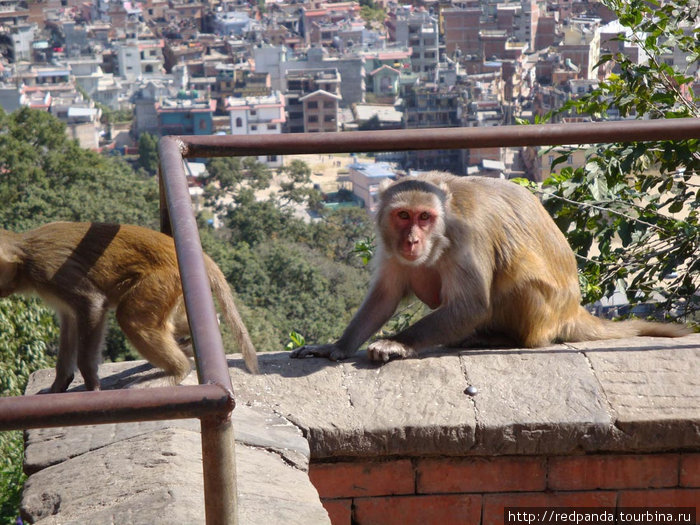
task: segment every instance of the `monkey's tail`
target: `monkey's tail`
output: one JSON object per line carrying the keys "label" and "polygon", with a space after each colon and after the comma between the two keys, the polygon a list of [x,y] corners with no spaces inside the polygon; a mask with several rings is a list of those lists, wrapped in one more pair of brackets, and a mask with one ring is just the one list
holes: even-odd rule
{"label": "monkey's tail", "polygon": [[663,337],[679,337],[693,333],[689,326],[677,323],[665,323],[640,320],[629,320],[616,322],[595,317],[582,307],[579,307],[578,313],[574,320],[563,326],[560,335],[560,340],[570,342],[622,338],[638,336]]}
{"label": "monkey's tail", "polygon": [[233,330],[239,348],[243,355],[244,360],[249,371],[254,374],[259,374],[259,368],[256,350],[251,340],[248,332],[242,320],[235,304],[234,299],[224,275],[213,260],[206,256],[205,259],[211,287],[214,294],[218,301],[226,322]]}

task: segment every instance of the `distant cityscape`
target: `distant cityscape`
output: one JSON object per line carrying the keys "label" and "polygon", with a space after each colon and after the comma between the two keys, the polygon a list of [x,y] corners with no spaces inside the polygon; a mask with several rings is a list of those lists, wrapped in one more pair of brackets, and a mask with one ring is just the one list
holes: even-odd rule
{"label": "distant cityscape", "polygon": [[[495,126],[513,124],[518,119],[530,121],[564,104],[569,98],[586,93],[612,72],[610,66],[594,68],[603,53],[621,52],[637,63],[648,60],[639,49],[614,39],[625,30],[610,11],[595,0],[416,0],[408,5],[382,0],[328,2],[303,0],[246,2],[161,0],[127,1],[47,0],[43,1],[0,0],[0,105],[7,113],[26,107],[48,111],[66,124],[68,133],[86,148],[124,153],[135,147],[141,134],[218,134],[245,135],[378,129]],[[533,148],[487,148],[462,150],[408,152],[379,159],[397,161],[408,170],[443,169],[459,174],[478,173],[503,177],[524,176],[536,181],[547,177],[550,163]],[[125,111],[133,116],[127,124],[100,119],[106,111]],[[677,51],[659,58],[669,65],[688,68],[686,57]],[[284,159],[272,155],[258,159],[271,167],[279,167]],[[700,90],[700,75],[697,62],[688,71]]]}

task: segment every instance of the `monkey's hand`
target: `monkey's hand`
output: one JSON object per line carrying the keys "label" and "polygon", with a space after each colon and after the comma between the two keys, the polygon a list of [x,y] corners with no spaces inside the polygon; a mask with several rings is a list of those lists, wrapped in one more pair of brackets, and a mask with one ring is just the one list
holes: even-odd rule
{"label": "monkey's hand", "polygon": [[304,358],[312,356],[315,357],[325,357],[333,361],[337,361],[345,359],[351,356],[353,352],[349,353],[339,347],[335,344],[323,344],[321,345],[305,345],[291,352],[290,357],[293,358]]}
{"label": "monkey's hand", "polygon": [[417,353],[413,348],[398,342],[386,339],[381,339],[374,342],[368,346],[367,353],[370,360],[382,362],[387,362],[392,359],[399,358],[417,357]]}

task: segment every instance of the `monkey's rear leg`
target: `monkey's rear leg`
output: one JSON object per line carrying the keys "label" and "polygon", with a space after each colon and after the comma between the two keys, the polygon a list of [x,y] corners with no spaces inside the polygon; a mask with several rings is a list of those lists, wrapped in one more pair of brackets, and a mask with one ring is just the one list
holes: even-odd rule
{"label": "monkey's rear leg", "polygon": [[191,369],[190,361],[178,344],[173,333],[173,327],[166,316],[158,316],[153,312],[132,304],[126,298],[118,307],[116,313],[117,321],[127,337],[141,355],[154,366],[163,369],[177,385],[190,373]]}

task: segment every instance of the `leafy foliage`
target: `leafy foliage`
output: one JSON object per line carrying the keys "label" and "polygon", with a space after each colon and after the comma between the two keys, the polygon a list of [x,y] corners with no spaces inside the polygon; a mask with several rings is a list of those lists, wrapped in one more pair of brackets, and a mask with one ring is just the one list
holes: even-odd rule
{"label": "leafy foliage", "polygon": [[[676,142],[664,141],[599,145],[585,150],[586,163],[579,167],[566,166],[543,184],[545,204],[579,256],[585,302],[593,302],[616,291],[626,292],[630,302],[659,301],[660,311],[689,317],[700,309],[698,286],[700,282],[700,226],[697,219],[700,202],[700,154],[696,138]],[[622,53],[604,55],[598,65],[614,72],[591,93],[569,101],[557,115],[586,115],[596,121],[617,114],[624,118],[659,118],[700,117],[697,97],[693,92],[693,75],[700,58],[700,29],[692,22],[698,19],[700,6],[693,0],[671,0],[660,6],[654,0],[601,0],[617,13],[622,24],[631,30],[616,40],[636,45],[649,57],[648,63],[636,63]],[[686,62],[674,68],[662,59],[675,50],[686,56]],[[573,152],[560,153],[551,167],[565,162]]]}
{"label": "leafy foliage", "polygon": [[[38,369],[52,367],[53,361],[49,349],[55,344],[58,334],[51,312],[40,306],[37,300],[18,298],[0,300],[0,396],[21,396],[30,374]],[[0,432],[0,524],[14,525],[20,500],[21,489],[26,477],[22,471],[23,448],[22,431],[12,432]]]}
{"label": "leafy foliage", "polygon": [[139,136],[138,147],[139,156],[138,161],[138,165],[146,171],[150,175],[156,175],[158,168],[159,159],[158,152],[158,137],[149,133],[145,132]]}
{"label": "leafy foliage", "polygon": [[[290,333],[302,334],[308,341],[328,340],[337,337],[362,299],[368,277],[368,270],[358,263],[353,251],[355,242],[369,235],[371,224],[365,210],[343,209],[322,214],[316,221],[301,218],[310,207],[314,207],[315,190],[309,188],[310,169],[302,161],[293,161],[277,175],[275,190],[264,186],[269,179],[255,161],[233,163],[217,163],[206,192],[209,203],[214,203],[225,227],[217,231],[209,230],[202,231],[202,241],[205,249],[220,266],[237,293],[242,305],[241,314],[256,346],[261,349],[282,349],[288,341]],[[223,183],[214,179],[220,175],[233,182]],[[225,166],[229,173],[217,171]]]}

